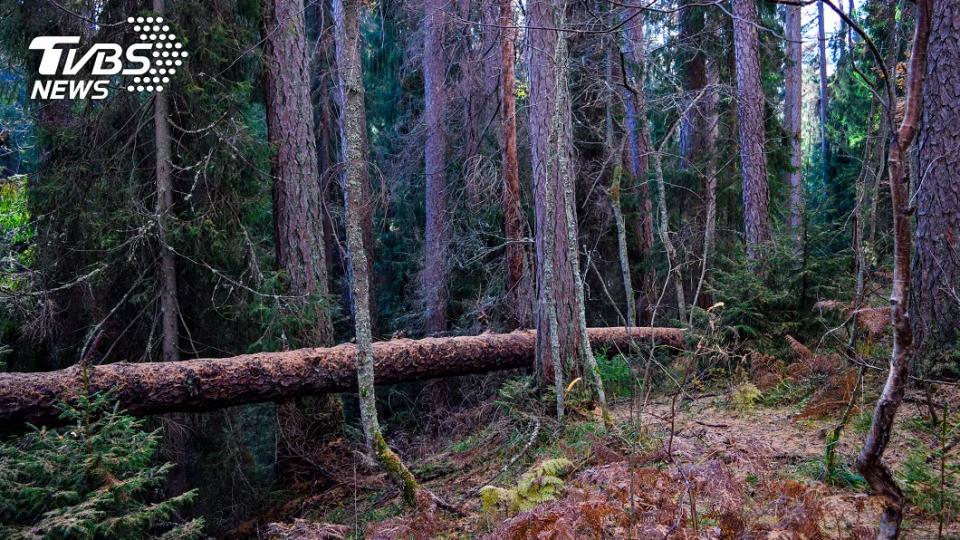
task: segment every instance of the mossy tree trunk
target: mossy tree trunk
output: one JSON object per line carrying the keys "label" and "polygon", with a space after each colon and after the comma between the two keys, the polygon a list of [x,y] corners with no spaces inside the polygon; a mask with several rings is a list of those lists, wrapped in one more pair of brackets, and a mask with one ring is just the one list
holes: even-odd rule
{"label": "mossy tree trunk", "polygon": [[342,179],[345,202],[347,248],[350,255],[350,279],[354,305],[356,353],[356,368],[362,426],[368,448],[402,490],[405,503],[413,506],[418,485],[413,475],[386,443],[379,424],[376,406],[374,360],[369,304],[370,298],[368,263],[366,254],[363,213],[368,176],[365,140],[366,117],[359,38],[359,20],[360,0],[334,0],[335,37],[341,113],[340,138],[344,171]]}

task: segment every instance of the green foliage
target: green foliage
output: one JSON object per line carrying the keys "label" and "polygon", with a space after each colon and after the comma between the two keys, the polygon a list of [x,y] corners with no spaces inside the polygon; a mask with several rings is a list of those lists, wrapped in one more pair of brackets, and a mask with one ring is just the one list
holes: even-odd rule
{"label": "green foliage", "polygon": [[516,513],[529,510],[544,502],[555,500],[564,487],[563,477],[573,470],[573,464],[569,459],[558,458],[545,461],[533,467],[521,476],[514,488],[502,488],[494,486],[485,486],[480,490],[481,506],[484,512],[489,514],[501,509],[512,515]]}
{"label": "green foliage", "polygon": [[193,501],[197,493],[192,491],[170,498],[161,497],[165,476],[171,466],[156,464],[153,459],[161,439],[159,432],[143,432],[142,422],[111,407],[109,395],[80,396],[76,406],[61,406],[62,416],[70,426],[59,430],[35,429],[17,439],[0,444],[0,537],[16,539],[48,538],[53,539],[197,538],[201,536],[203,521],[198,519],[179,524],[174,519],[178,510]]}
{"label": "green foliage", "polygon": [[801,476],[833,485],[853,489],[861,489],[866,486],[866,482],[863,477],[851,468],[847,462],[842,460],[829,466],[825,461],[823,457],[802,462],[796,468],[796,473]]}
{"label": "green foliage", "polygon": [[506,380],[499,389],[497,398],[495,402],[500,408],[508,412],[514,412],[528,410],[532,407],[537,407],[541,402],[541,398],[537,396],[532,377],[528,376],[521,376]]}
{"label": "green foliage", "polygon": [[777,386],[769,390],[763,395],[762,402],[765,406],[771,407],[798,404],[811,395],[813,388],[809,380],[800,380],[782,379]]}
{"label": "green foliage", "polygon": [[916,437],[911,440],[911,449],[906,459],[897,471],[909,501],[923,513],[932,516],[937,516],[941,523],[954,523],[960,516],[960,464],[951,453],[950,444],[955,444],[960,430],[960,418],[945,406],[938,424],[932,425],[925,423],[914,428],[928,436],[933,437],[933,445]]}
{"label": "green foliage", "polygon": [[745,382],[737,385],[732,388],[730,402],[733,409],[740,413],[746,413],[752,411],[764,396],[756,386],[749,382]]}
{"label": "green foliage", "polygon": [[[26,186],[27,182],[25,178],[15,181],[8,181],[0,185],[0,234],[2,234],[4,245],[21,244],[31,242],[35,234],[30,224],[30,214],[27,207]],[[25,265],[29,261],[19,261]]]}
{"label": "green foliage", "polygon": [[[730,257],[720,257],[711,289],[715,300],[724,304],[717,326],[722,330],[731,329],[735,335],[726,338],[752,340],[759,350],[768,351],[782,347],[782,334],[801,336],[818,331],[820,326],[811,307],[816,299],[844,300],[853,289],[849,269],[849,252],[841,255],[828,250],[806,256],[802,262],[793,257],[789,240],[782,238],[768,246],[764,262],[751,265],[740,251]],[[808,236],[827,237],[832,234],[827,228],[822,231],[808,231]],[[816,244],[818,240],[810,240],[809,244]]]}
{"label": "green foliage", "polygon": [[913,447],[898,472],[902,479],[905,492],[911,504],[930,516],[945,514],[947,524],[960,517],[960,463],[949,458],[945,461],[944,480],[941,490],[939,450],[930,451],[921,441],[914,441]]}
{"label": "green foliage", "polygon": [[595,356],[602,381],[608,398],[619,397],[627,397],[632,395],[636,379],[632,369],[628,360],[624,355],[620,354],[609,356],[600,354]]}

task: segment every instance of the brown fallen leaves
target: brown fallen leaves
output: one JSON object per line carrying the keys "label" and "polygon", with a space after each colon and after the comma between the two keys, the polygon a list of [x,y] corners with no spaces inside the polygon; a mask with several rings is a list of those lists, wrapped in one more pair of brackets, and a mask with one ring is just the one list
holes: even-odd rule
{"label": "brown fallen leaves", "polygon": [[683,538],[770,538],[815,539],[825,537],[819,526],[822,516],[817,490],[790,480],[760,480],[748,481],[738,478],[733,469],[718,459],[710,459],[704,462],[683,465],[674,463],[659,467],[638,467],[622,461],[585,469],[576,476],[562,499],[542,505],[502,522],[487,538],[493,540],[571,539],[589,538],[640,539]]}

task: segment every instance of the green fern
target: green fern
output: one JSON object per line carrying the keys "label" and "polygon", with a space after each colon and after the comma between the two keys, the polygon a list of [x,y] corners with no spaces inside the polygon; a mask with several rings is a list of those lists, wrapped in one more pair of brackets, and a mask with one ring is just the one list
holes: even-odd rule
{"label": "green fern", "polygon": [[494,513],[499,509],[505,510],[510,515],[530,510],[542,503],[555,500],[562,491],[565,485],[562,478],[573,470],[573,464],[569,459],[558,458],[545,461],[535,466],[522,475],[518,481],[516,487],[508,489],[494,486],[486,486],[480,489],[481,506],[483,511],[488,514]]}
{"label": "green fern", "polygon": [[740,413],[745,413],[754,409],[757,404],[764,396],[757,387],[751,383],[741,383],[733,388],[731,398],[731,404],[733,409]]}

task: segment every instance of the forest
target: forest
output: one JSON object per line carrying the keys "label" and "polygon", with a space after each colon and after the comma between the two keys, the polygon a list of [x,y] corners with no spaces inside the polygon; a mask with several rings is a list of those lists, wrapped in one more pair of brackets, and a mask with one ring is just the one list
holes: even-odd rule
{"label": "forest", "polygon": [[0,0],[0,539],[793,539],[960,539],[960,0],[265,0]]}

